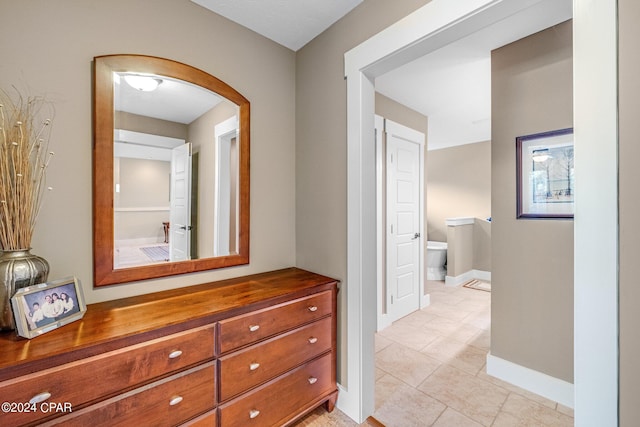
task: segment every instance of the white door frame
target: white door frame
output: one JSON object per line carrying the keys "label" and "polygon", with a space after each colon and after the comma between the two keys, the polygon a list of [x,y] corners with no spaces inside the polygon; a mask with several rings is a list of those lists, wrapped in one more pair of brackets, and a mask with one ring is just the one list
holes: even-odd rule
{"label": "white door frame", "polygon": [[[576,180],[580,186],[576,191],[575,250],[574,254],[575,284],[575,425],[617,425],[618,382],[617,307],[618,208],[617,119],[617,8],[616,0],[573,0],[574,56],[574,132],[576,140]],[[343,380],[337,406],[356,421],[363,422],[374,410],[374,349],[373,338],[376,322],[376,294],[371,287],[376,281],[375,161],[374,126],[374,78],[384,73],[519,11],[523,11],[544,0],[434,0],[359,45],[345,54],[345,75],[347,79],[347,230],[347,255],[346,302],[347,366],[342,366]],[[598,173],[589,175],[595,169]]]}
{"label": "white door frame", "polygon": [[[229,210],[230,198],[228,192],[231,186],[229,172],[228,168],[229,160],[228,156],[232,139],[238,137],[239,130],[238,117],[234,115],[228,119],[216,125],[214,129],[215,149],[215,175],[214,198],[214,212],[215,218],[214,225],[213,246],[214,256],[226,256],[230,254],[229,247],[229,229],[231,221],[239,224],[238,214],[239,210],[237,206],[234,210],[237,216],[231,219]],[[235,181],[238,182],[237,176]],[[222,154],[226,152],[226,156]]]}
{"label": "white door frame", "polygon": [[386,212],[385,199],[383,192],[386,181],[384,178],[385,165],[384,138],[384,117],[375,114],[375,119],[376,169],[376,250],[376,280],[377,288],[376,292],[377,296],[377,311],[376,330],[380,331],[391,325],[391,320],[388,314],[388,308],[390,303],[386,283],[386,248],[384,244],[387,240],[384,238],[386,222]]}

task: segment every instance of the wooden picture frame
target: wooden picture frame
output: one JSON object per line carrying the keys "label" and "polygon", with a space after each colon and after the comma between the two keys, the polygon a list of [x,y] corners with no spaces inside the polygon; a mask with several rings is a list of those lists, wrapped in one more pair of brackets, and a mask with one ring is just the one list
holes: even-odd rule
{"label": "wooden picture frame", "polygon": [[568,128],[518,137],[516,137],[517,219],[572,219],[574,215],[574,194],[575,190],[574,175],[574,149],[573,128]]}
{"label": "wooden picture frame", "polygon": [[33,338],[72,322],[81,319],[86,311],[86,306],[80,282],[74,276],[19,289],[15,293],[11,300],[17,334],[26,338]]}

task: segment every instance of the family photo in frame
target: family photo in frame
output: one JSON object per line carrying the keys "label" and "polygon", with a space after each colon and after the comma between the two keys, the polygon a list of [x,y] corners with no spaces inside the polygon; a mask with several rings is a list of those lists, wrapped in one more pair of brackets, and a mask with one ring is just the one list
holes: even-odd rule
{"label": "family photo in frame", "polygon": [[11,299],[16,329],[19,335],[28,338],[32,338],[84,317],[86,307],[79,281],[74,277],[69,277],[25,288],[19,289]]}

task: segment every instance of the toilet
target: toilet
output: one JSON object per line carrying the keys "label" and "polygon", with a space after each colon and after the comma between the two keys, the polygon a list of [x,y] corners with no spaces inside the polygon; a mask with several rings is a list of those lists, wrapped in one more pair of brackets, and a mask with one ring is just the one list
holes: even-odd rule
{"label": "toilet", "polygon": [[426,261],[427,267],[427,280],[438,280],[436,281],[444,280],[447,273],[446,267],[447,255],[447,242],[427,241]]}

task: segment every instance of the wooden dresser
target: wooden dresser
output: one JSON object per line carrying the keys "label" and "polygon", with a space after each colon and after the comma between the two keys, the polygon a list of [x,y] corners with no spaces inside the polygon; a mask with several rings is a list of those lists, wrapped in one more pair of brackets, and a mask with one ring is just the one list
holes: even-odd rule
{"label": "wooden dresser", "polygon": [[83,319],[31,340],[19,339],[12,333],[0,334],[0,425],[129,426],[282,426],[291,424],[323,403],[332,411],[337,397],[336,376],[336,297],[338,284],[336,280],[295,268],[90,305]]}

